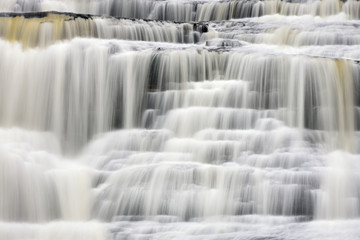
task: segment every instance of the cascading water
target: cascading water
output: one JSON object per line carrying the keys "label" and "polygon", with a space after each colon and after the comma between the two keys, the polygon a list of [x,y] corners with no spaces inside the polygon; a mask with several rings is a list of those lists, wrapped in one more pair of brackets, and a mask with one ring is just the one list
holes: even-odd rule
{"label": "cascading water", "polygon": [[0,239],[97,239],[295,239],[340,239],[353,240],[360,239],[360,94],[360,2],[351,0],[345,2],[334,0],[314,1],[240,0],[224,1],[96,0],[2,0],[0,7]]}

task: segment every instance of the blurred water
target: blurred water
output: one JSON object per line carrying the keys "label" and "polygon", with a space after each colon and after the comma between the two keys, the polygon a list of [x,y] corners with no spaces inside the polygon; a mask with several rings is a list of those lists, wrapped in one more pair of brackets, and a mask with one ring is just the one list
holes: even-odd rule
{"label": "blurred water", "polygon": [[336,0],[296,0],[292,1],[270,0],[261,1],[257,0],[243,1],[245,0],[226,0],[222,1],[208,0],[193,1],[189,0],[99,0],[92,1],[86,0],[4,0],[0,5],[0,11],[5,12],[27,12],[50,11],[71,12],[101,15],[107,15],[132,18],[142,18],[179,21],[202,21],[225,20],[233,18],[261,17],[260,16],[277,14],[286,15],[309,15],[325,17],[342,13],[346,14],[349,19],[360,19],[360,3],[355,0],[342,1]]}
{"label": "blurred water", "polygon": [[[0,239],[280,239],[360,239],[359,223],[360,209],[360,66],[358,2],[320,1],[299,2],[271,1],[94,1],[14,1],[6,0],[0,4],[0,108]],[[46,10],[70,11],[74,13],[38,12]],[[182,22],[157,21],[163,19]],[[134,17],[154,20],[129,19]]]}

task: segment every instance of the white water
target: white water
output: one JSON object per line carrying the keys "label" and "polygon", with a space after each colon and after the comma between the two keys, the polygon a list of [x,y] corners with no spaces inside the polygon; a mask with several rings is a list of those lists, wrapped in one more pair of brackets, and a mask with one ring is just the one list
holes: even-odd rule
{"label": "white water", "polygon": [[321,0],[294,1],[290,2],[278,0],[267,0],[261,1],[255,0],[247,1],[227,0],[223,1],[205,0],[201,1],[181,0],[169,0],[165,1],[159,0],[97,0],[93,1],[83,0],[3,0],[0,4],[0,11],[5,12],[21,12],[50,11],[71,12],[101,15],[107,15],[134,18],[144,18],[179,21],[189,21],[193,20],[200,21],[223,20],[234,18],[259,17],[265,15],[281,14],[282,15],[309,15],[325,17],[342,13],[346,14],[349,19],[360,19],[360,3],[355,0],[351,0],[344,2],[336,0]]}
{"label": "white water", "polygon": [[269,1],[259,2],[227,1],[223,2],[137,1],[5,1],[0,4],[2,12],[55,10],[128,17],[136,17],[185,21],[196,20],[218,20],[248,16],[241,4],[253,7],[251,18],[202,23],[180,23],[56,13],[2,13],[0,20],[0,239],[315,239],[360,239],[358,227],[360,223],[360,64],[358,21],[357,2],[318,1],[293,3]]}

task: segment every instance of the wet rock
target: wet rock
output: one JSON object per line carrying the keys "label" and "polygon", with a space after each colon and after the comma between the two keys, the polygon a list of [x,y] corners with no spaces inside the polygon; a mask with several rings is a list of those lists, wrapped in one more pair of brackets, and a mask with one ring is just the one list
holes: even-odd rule
{"label": "wet rock", "polygon": [[206,41],[206,46],[212,47],[229,48],[234,48],[243,46],[245,44],[242,41],[230,39],[214,39]]}

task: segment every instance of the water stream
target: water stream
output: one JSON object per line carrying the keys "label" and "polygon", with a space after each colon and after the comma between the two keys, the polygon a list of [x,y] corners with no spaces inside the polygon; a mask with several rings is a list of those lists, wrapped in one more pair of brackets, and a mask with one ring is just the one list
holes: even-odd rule
{"label": "water stream", "polygon": [[360,239],[360,69],[360,2],[329,0],[318,1],[240,0],[223,1],[97,0],[2,0],[0,7],[0,239],[18,240],[23,239],[115,240],[126,239],[179,239],[299,240]]}

